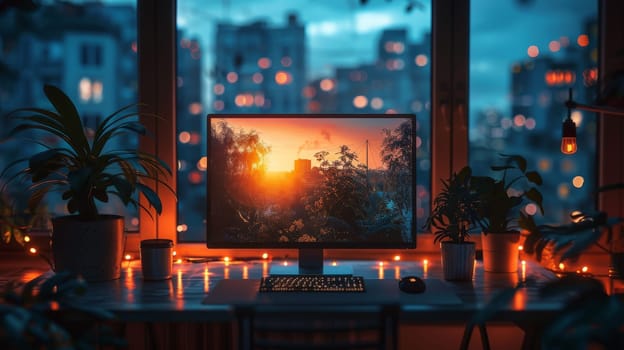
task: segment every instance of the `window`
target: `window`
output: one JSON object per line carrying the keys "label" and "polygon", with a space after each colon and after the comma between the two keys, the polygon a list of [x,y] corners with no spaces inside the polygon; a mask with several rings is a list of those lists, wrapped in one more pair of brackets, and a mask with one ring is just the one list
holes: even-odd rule
{"label": "window", "polygon": [[100,66],[102,63],[102,47],[97,44],[86,43],[81,44],[81,59],[80,61],[83,66]]}
{"label": "window", "polygon": [[[427,194],[427,199],[438,192],[440,185],[437,179],[446,178],[452,170],[457,170],[468,163],[469,155],[468,149],[469,142],[468,138],[470,126],[467,117],[472,110],[468,110],[469,82],[468,78],[469,36],[469,22],[470,5],[468,1],[460,0],[443,0],[431,2],[432,30],[431,55],[416,57],[416,65],[429,65],[431,69],[431,95],[429,107],[433,116],[431,120],[431,136],[429,147],[431,154],[429,165],[431,191]],[[145,13],[160,14],[159,21],[165,27],[176,28],[176,22],[168,13],[175,13],[176,6],[174,2],[170,2],[145,9]],[[147,95],[156,100],[161,101],[171,95],[171,91],[167,90],[167,82],[161,80],[161,87],[153,88]],[[175,228],[177,223],[177,218],[167,217],[159,221],[167,227],[166,231],[160,230],[161,234],[176,238]],[[168,37],[171,47],[178,44],[171,29],[164,29],[159,33],[162,42],[163,35]],[[240,14],[227,8],[220,12],[207,14],[204,19],[217,20],[225,13]],[[217,84],[212,87],[215,95],[222,94],[225,86]],[[171,147],[164,149],[160,147],[162,155],[175,159],[175,155],[171,154]],[[173,103],[163,103],[163,110],[172,113],[174,109]],[[331,79],[319,81],[319,86],[331,86]],[[218,102],[213,106],[226,109],[225,102]],[[380,106],[378,99],[373,104],[371,98],[367,106]],[[160,62],[167,54],[160,50]],[[534,2],[514,1],[518,4],[530,4]],[[173,62],[173,57],[169,56],[164,60]],[[187,246],[183,244],[177,248],[182,249]],[[232,79],[238,79],[238,76],[232,75]],[[401,5],[400,1],[391,1]],[[565,4],[557,3],[565,8]],[[604,165],[600,164],[601,169]]]}
{"label": "window", "polygon": [[79,92],[80,100],[83,104],[93,103],[98,104],[102,102],[103,96],[103,85],[101,81],[95,80],[86,77],[82,77],[78,83],[78,88]]}
{"label": "window", "polygon": [[[418,228],[423,225],[428,209],[430,193],[429,113],[430,99],[430,58],[431,6],[428,1],[421,2],[421,7],[409,10],[402,1],[356,4],[351,1],[316,1],[294,6],[291,1],[235,2],[231,3],[190,1],[179,0],[177,4],[177,102],[176,106],[177,135],[178,193],[177,242],[201,242],[205,240],[205,215],[206,175],[200,161],[206,156],[206,113],[415,113],[418,119],[419,185]],[[350,145],[354,149],[366,147],[363,139],[361,145]]]}
{"label": "window", "polygon": [[[431,140],[431,179],[446,178],[452,169],[457,170],[468,162],[468,124],[466,111],[468,98],[468,70],[469,2],[465,0],[439,0],[431,3],[432,24],[431,87],[431,109],[432,113]],[[142,81],[141,100],[157,107],[160,114],[175,115],[174,93],[171,89],[175,84],[175,74],[160,74],[156,80],[152,72],[173,72],[173,49],[178,44],[175,36],[176,20],[172,14],[176,13],[176,3],[172,0],[151,4],[141,1],[139,8],[144,26],[151,29],[140,36],[143,57],[141,61]],[[601,146],[599,156],[601,160],[596,170],[599,174],[599,183],[621,181],[620,170],[621,152],[615,148],[602,147],[619,139],[620,132],[624,127],[620,121],[600,118],[598,140]],[[616,57],[622,45],[617,39],[621,29],[616,14],[621,12],[621,5],[601,2],[600,23],[613,31],[602,31],[601,35],[610,45],[601,45],[601,75],[612,73],[618,69]],[[172,152],[173,146],[164,144],[163,140],[172,139],[176,132],[171,119],[160,123],[159,142],[144,145],[145,149],[155,152],[175,165],[176,157]],[[156,219],[154,225],[146,226],[145,237],[152,237],[154,232],[175,239],[177,219],[169,210],[166,215]],[[618,199],[600,202],[601,207],[618,206]],[[439,192],[439,181],[431,181],[432,194]],[[192,246],[201,247],[201,244],[181,244],[177,248],[182,250]],[[213,19],[220,14],[208,13],[205,17]],[[532,3],[532,1],[515,1],[519,3]],[[216,91],[220,90],[220,86],[215,86]],[[609,171],[604,171],[609,163]],[[172,203],[175,198],[168,198]],[[559,2],[561,7],[567,6]]]}
{"label": "window", "polygon": [[[88,129],[93,130],[103,115],[109,115],[115,110],[138,101],[138,87],[136,44],[137,36],[136,9],[135,0],[129,0],[122,3],[118,1],[81,2],[42,2],[38,8],[32,11],[25,11],[14,5],[3,6],[0,10],[0,64],[0,116],[19,107],[46,107],[47,100],[43,94],[43,84],[53,84],[65,91],[76,104]],[[25,157],[23,145],[4,141],[0,146],[0,170],[13,160]],[[116,210],[125,214],[127,218],[126,227],[129,231],[137,231],[139,227],[138,211],[133,208],[126,208],[120,203],[114,203]],[[66,213],[64,206],[65,202],[51,194],[44,209],[49,217]],[[124,140],[125,147],[138,147],[137,140]],[[10,130],[4,117],[0,123],[2,132]],[[21,196],[19,192],[11,196]],[[54,140],[41,140],[46,143]]]}
{"label": "window", "polygon": [[[544,197],[544,216],[538,213],[536,220],[540,223],[562,223],[568,221],[570,212],[580,209],[587,210],[593,207],[592,194],[596,187],[596,146],[597,122],[594,113],[575,111],[571,115],[577,126],[578,152],[573,155],[563,155],[560,150],[562,121],[567,117],[565,102],[568,98],[568,90],[572,88],[574,100],[583,103],[591,103],[597,95],[598,61],[598,4],[594,1],[579,0],[562,2],[545,0],[523,1],[507,0],[503,1],[471,0],[470,71],[470,141],[469,162],[475,173],[488,174],[490,165],[500,165],[499,154],[520,154],[526,158],[530,169],[539,171],[544,181],[540,189]],[[497,16],[480,15],[493,13]]]}
{"label": "window", "polygon": [[[84,77],[100,82],[101,105],[95,113],[106,115],[110,108],[125,105],[139,100],[154,108],[157,113],[167,117],[157,125],[148,124],[156,133],[155,141],[147,141],[140,147],[156,152],[170,164],[178,164],[175,149],[186,144],[194,145],[199,135],[176,130],[173,123],[178,112],[172,87],[180,85],[192,91],[193,84],[179,80],[174,66],[176,50],[182,50],[176,31],[176,0],[151,1],[145,0],[127,0],[101,4],[80,2],[75,6],[65,6],[60,3],[42,5],[40,10],[30,14],[34,23],[47,23],[44,18],[75,18],[93,27],[87,32],[66,27],[55,36],[39,35],[46,32],[46,27],[22,27],[30,24],[18,21],[17,9],[10,8],[0,13],[4,25],[0,32],[0,114],[21,106],[43,103],[41,82],[54,83],[66,89],[77,102],[80,97],[79,81]],[[425,217],[430,196],[438,191],[440,178],[445,178],[452,170],[474,161],[489,164],[487,160],[475,156],[475,147],[483,134],[475,120],[488,116],[476,113],[479,97],[476,76],[488,67],[478,56],[493,57],[504,51],[492,41],[493,47],[480,53],[474,43],[470,43],[470,87],[468,83],[468,39],[489,41],[486,30],[479,39],[475,23],[488,27],[488,21],[497,19],[499,12],[483,8],[485,0],[443,0],[414,2],[370,0],[366,6],[404,6],[412,2],[412,13],[404,16],[411,18],[424,13],[428,16],[420,20],[431,23],[431,39],[420,38],[420,43],[434,43],[421,47],[414,59],[415,65],[425,69],[412,72],[421,80],[420,74],[431,75],[430,91],[422,91],[423,101],[413,101],[409,108],[421,117],[432,111],[430,130],[422,130],[422,150],[431,156],[424,156],[422,179],[429,179],[429,185],[418,194],[423,196],[422,210]],[[600,5],[601,40],[610,44],[599,48],[600,70],[574,73],[574,84],[596,76],[600,79],[624,68],[615,58],[622,47],[618,14],[622,12],[622,5],[616,2],[596,1],[575,2],[506,0],[490,6],[517,6],[512,12],[500,11],[501,16],[514,14],[508,23],[525,31],[533,27],[516,17],[547,5],[557,7],[546,13],[553,17],[574,15],[583,19]],[[596,175],[590,172],[583,175],[585,189],[592,188],[588,183],[611,183],[623,180],[620,148],[606,147],[619,139],[624,126],[621,120],[605,118],[596,122],[592,132],[591,116],[583,114],[583,118],[591,123],[582,123],[579,138],[583,148],[592,151],[593,132],[599,140],[595,158],[582,166],[575,162],[571,167],[587,171],[597,166]],[[165,215],[153,221],[141,212],[141,237],[177,237],[178,220],[175,199],[164,189],[161,195],[165,201]],[[212,88],[212,105],[198,97],[183,103],[189,117],[196,116],[195,124],[208,112],[207,105],[216,110],[227,108],[224,100],[219,103],[218,96],[225,93],[225,85],[201,83],[200,89]],[[565,64],[551,66],[542,76],[554,83],[572,81],[571,70]],[[332,108],[337,108],[328,97],[335,87],[335,78],[319,78],[316,96]],[[200,8],[204,21],[214,22],[227,15],[240,16],[233,8],[235,2],[222,2],[231,5],[215,12]],[[270,61],[273,66],[295,67],[298,61],[291,47],[280,47],[280,62]],[[102,49],[85,49],[84,60],[99,65],[98,72],[74,70],[81,63],[83,54],[79,43],[95,43]],[[513,61],[529,60],[529,48],[534,44],[543,53],[552,51],[548,43],[516,43],[523,51]],[[390,106],[381,96],[373,96],[360,103],[368,109],[378,111]],[[19,154],[19,147],[5,143],[1,145],[0,165],[6,165],[10,160],[7,156]],[[265,84],[275,80],[261,74],[250,77],[255,84]],[[201,164],[206,161],[200,158],[185,169],[195,166],[200,172],[190,178],[201,182]],[[619,198],[600,201],[601,208],[619,207]],[[189,52],[188,59],[204,60],[201,44],[198,40],[199,52]],[[595,33],[587,30],[587,43],[596,49]],[[207,77],[213,72],[200,70],[183,74]],[[406,60],[387,63],[389,68],[404,66],[410,63]],[[139,220],[132,216],[128,227],[138,229]],[[143,30],[137,40],[137,10]],[[349,1],[354,12],[361,9],[358,1]],[[337,1],[317,1],[332,8]],[[352,24],[373,23],[369,17],[367,22],[353,19]],[[582,101],[587,98],[575,90],[575,98]],[[132,245],[129,241],[129,249],[138,250],[138,239]],[[179,6],[186,6],[192,0],[179,0]],[[568,190],[581,193],[572,187],[575,182],[568,182]],[[378,88],[382,91],[388,82],[378,82]],[[570,30],[585,33],[582,25]],[[516,116],[509,110],[498,116]],[[504,68],[509,80],[511,66]],[[321,108],[310,102],[308,109]],[[490,130],[495,137],[502,131]],[[432,137],[428,144],[425,139],[430,133]],[[552,138],[560,130],[555,126]],[[470,157],[467,149],[470,134]],[[2,119],[2,130],[8,130]],[[355,108],[354,95],[350,105]],[[319,28],[331,31],[331,26]],[[142,60],[137,64],[137,52]],[[175,176],[170,185],[176,186]],[[469,114],[471,123],[463,116]],[[194,242],[196,237],[185,237]],[[51,21],[62,25],[67,22]],[[472,11],[472,21],[467,19]],[[496,33],[496,26],[489,33]]]}

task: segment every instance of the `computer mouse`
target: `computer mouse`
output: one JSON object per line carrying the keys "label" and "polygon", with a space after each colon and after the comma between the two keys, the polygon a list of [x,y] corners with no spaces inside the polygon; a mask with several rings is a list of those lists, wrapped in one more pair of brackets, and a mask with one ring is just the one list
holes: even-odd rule
{"label": "computer mouse", "polygon": [[426,286],[424,281],[420,278],[415,276],[405,276],[399,280],[399,289],[404,292],[411,293],[422,293],[426,290]]}

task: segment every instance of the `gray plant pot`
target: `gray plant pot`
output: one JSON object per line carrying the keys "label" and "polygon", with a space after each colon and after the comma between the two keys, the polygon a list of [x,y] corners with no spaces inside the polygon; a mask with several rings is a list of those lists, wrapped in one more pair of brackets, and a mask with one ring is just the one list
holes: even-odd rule
{"label": "gray plant pot", "polygon": [[64,216],[52,219],[53,232],[52,237],[52,250],[55,272],[68,271],[79,274],[87,281],[99,281],[112,280],[120,278],[123,253],[124,221],[123,217],[112,215],[102,215],[95,221],[79,221],[76,216]]}
{"label": "gray plant pot", "polygon": [[473,278],[475,259],[475,243],[473,242],[456,243],[450,242],[441,242],[441,253],[443,272],[443,277],[445,280],[458,281],[469,281]]}

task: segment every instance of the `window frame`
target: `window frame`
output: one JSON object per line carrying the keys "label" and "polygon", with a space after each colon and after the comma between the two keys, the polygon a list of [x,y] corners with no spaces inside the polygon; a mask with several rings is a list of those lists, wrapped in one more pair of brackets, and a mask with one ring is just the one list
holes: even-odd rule
{"label": "window frame", "polygon": [[[431,91],[432,199],[440,190],[440,178],[445,178],[468,163],[468,118],[469,40],[470,0],[437,0],[432,2],[431,54],[432,58]],[[143,140],[140,145],[142,150],[155,153],[172,167],[173,175],[166,181],[172,188],[176,189],[176,83],[176,0],[137,0],[138,27],[139,93],[140,101],[147,104],[149,111],[161,115],[163,120],[145,119],[144,124],[156,134],[154,138]],[[140,240],[154,237],[172,239],[176,244],[176,251],[182,256],[198,256],[251,255],[256,254],[255,250],[239,251],[207,248],[203,243],[177,243],[176,225],[177,205],[175,197],[164,186],[156,184],[157,190],[163,201],[163,214],[159,216],[153,214],[153,220],[145,211],[140,213],[140,235],[128,235],[127,251],[138,251]],[[624,119],[612,118],[599,118],[598,141],[598,185],[616,182],[624,182],[624,171],[622,159]],[[624,30],[616,15],[624,10],[624,4],[610,0],[599,0],[600,42],[600,64],[601,80],[606,74],[624,69],[624,63],[614,54],[623,48],[618,38]],[[597,204],[599,208],[613,214],[624,215],[623,195],[618,194],[601,197]],[[406,253],[438,252],[438,248],[433,242],[433,235],[425,233],[418,236],[417,248]],[[372,257],[388,255],[388,250],[379,249],[345,253],[350,257]],[[618,144],[617,148],[607,147],[611,144]],[[479,244],[480,240],[475,237],[474,241]]]}
{"label": "window frame", "polygon": [[[598,186],[616,183],[624,183],[624,118],[599,112],[598,122],[597,151],[597,172]],[[624,3],[613,0],[598,0],[599,32],[600,43],[599,48],[599,81],[604,83],[606,79],[616,73],[624,71],[624,61],[621,54],[624,49],[624,43],[621,39],[624,34],[624,25],[618,15],[624,11]],[[624,216],[624,195],[623,191],[603,193],[597,200],[597,209],[606,211],[609,216]]]}

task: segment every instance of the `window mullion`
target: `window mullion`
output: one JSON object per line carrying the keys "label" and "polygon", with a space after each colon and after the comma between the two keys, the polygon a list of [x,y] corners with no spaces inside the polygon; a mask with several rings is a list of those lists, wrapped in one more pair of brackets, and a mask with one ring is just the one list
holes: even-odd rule
{"label": "window mullion", "polygon": [[[137,13],[138,21],[139,92],[140,102],[146,105],[145,111],[159,115],[161,119],[145,118],[141,121],[152,133],[151,137],[142,138],[140,147],[143,151],[154,153],[171,167],[173,175],[166,179],[162,179],[172,188],[176,189],[176,148],[175,125],[175,80],[176,76],[175,61],[175,48],[176,32],[175,28],[176,14],[176,0],[161,0],[157,1],[143,0],[138,0]],[[175,196],[162,184],[156,184],[157,192],[163,203],[163,213],[160,217],[154,212],[145,199],[141,198],[142,205],[152,210],[152,216],[140,209],[140,239],[153,238],[166,238],[175,240],[176,216],[177,209]],[[138,250],[138,246],[130,245],[127,250]]]}
{"label": "window mullion", "polygon": [[[621,53],[624,49],[624,43],[621,39],[624,32],[624,24],[621,20],[621,14],[624,9],[624,3],[619,1],[601,0],[599,6],[600,31],[599,36],[600,59],[599,64],[600,79],[602,85],[612,83],[614,78],[624,70],[624,62]],[[598,165],[598,186],[624,182],[624,159],[622,151],[624,147],[624,140],[621,136],[624,132],[624,118],[601,113],[598,122],[599,127],[598,142],[599,158]],[[606,192],[598,197],[599,201],[598,205],[601,210],[607,211],[610,216],[624,216],[624,194],[620,191]]]}
{"label": "window mullion", "polygon": [[432,2],[432,112],[432,199],[440,192],[440,179],[447,179],[452,171],[456,171],[467,164],[468,146],[468,127],[467,110],[468,92],[467,88],[468,80],[468,66],[469,0],[441,0]]}
{"label": "window mullion", "polygon": [[452,124],[451,143],[452,145],[451,156],[452,171],[458,171],[468,164],[469,126],[468,114],[469,50],[469,40],[470,28],[469,24],[470,12],[470,0],[452,0],[453,21],[452,19],[453,36],[451,44],[453,49],[453,53],[451,57],[452,77],[451,87],[452,99]]}

